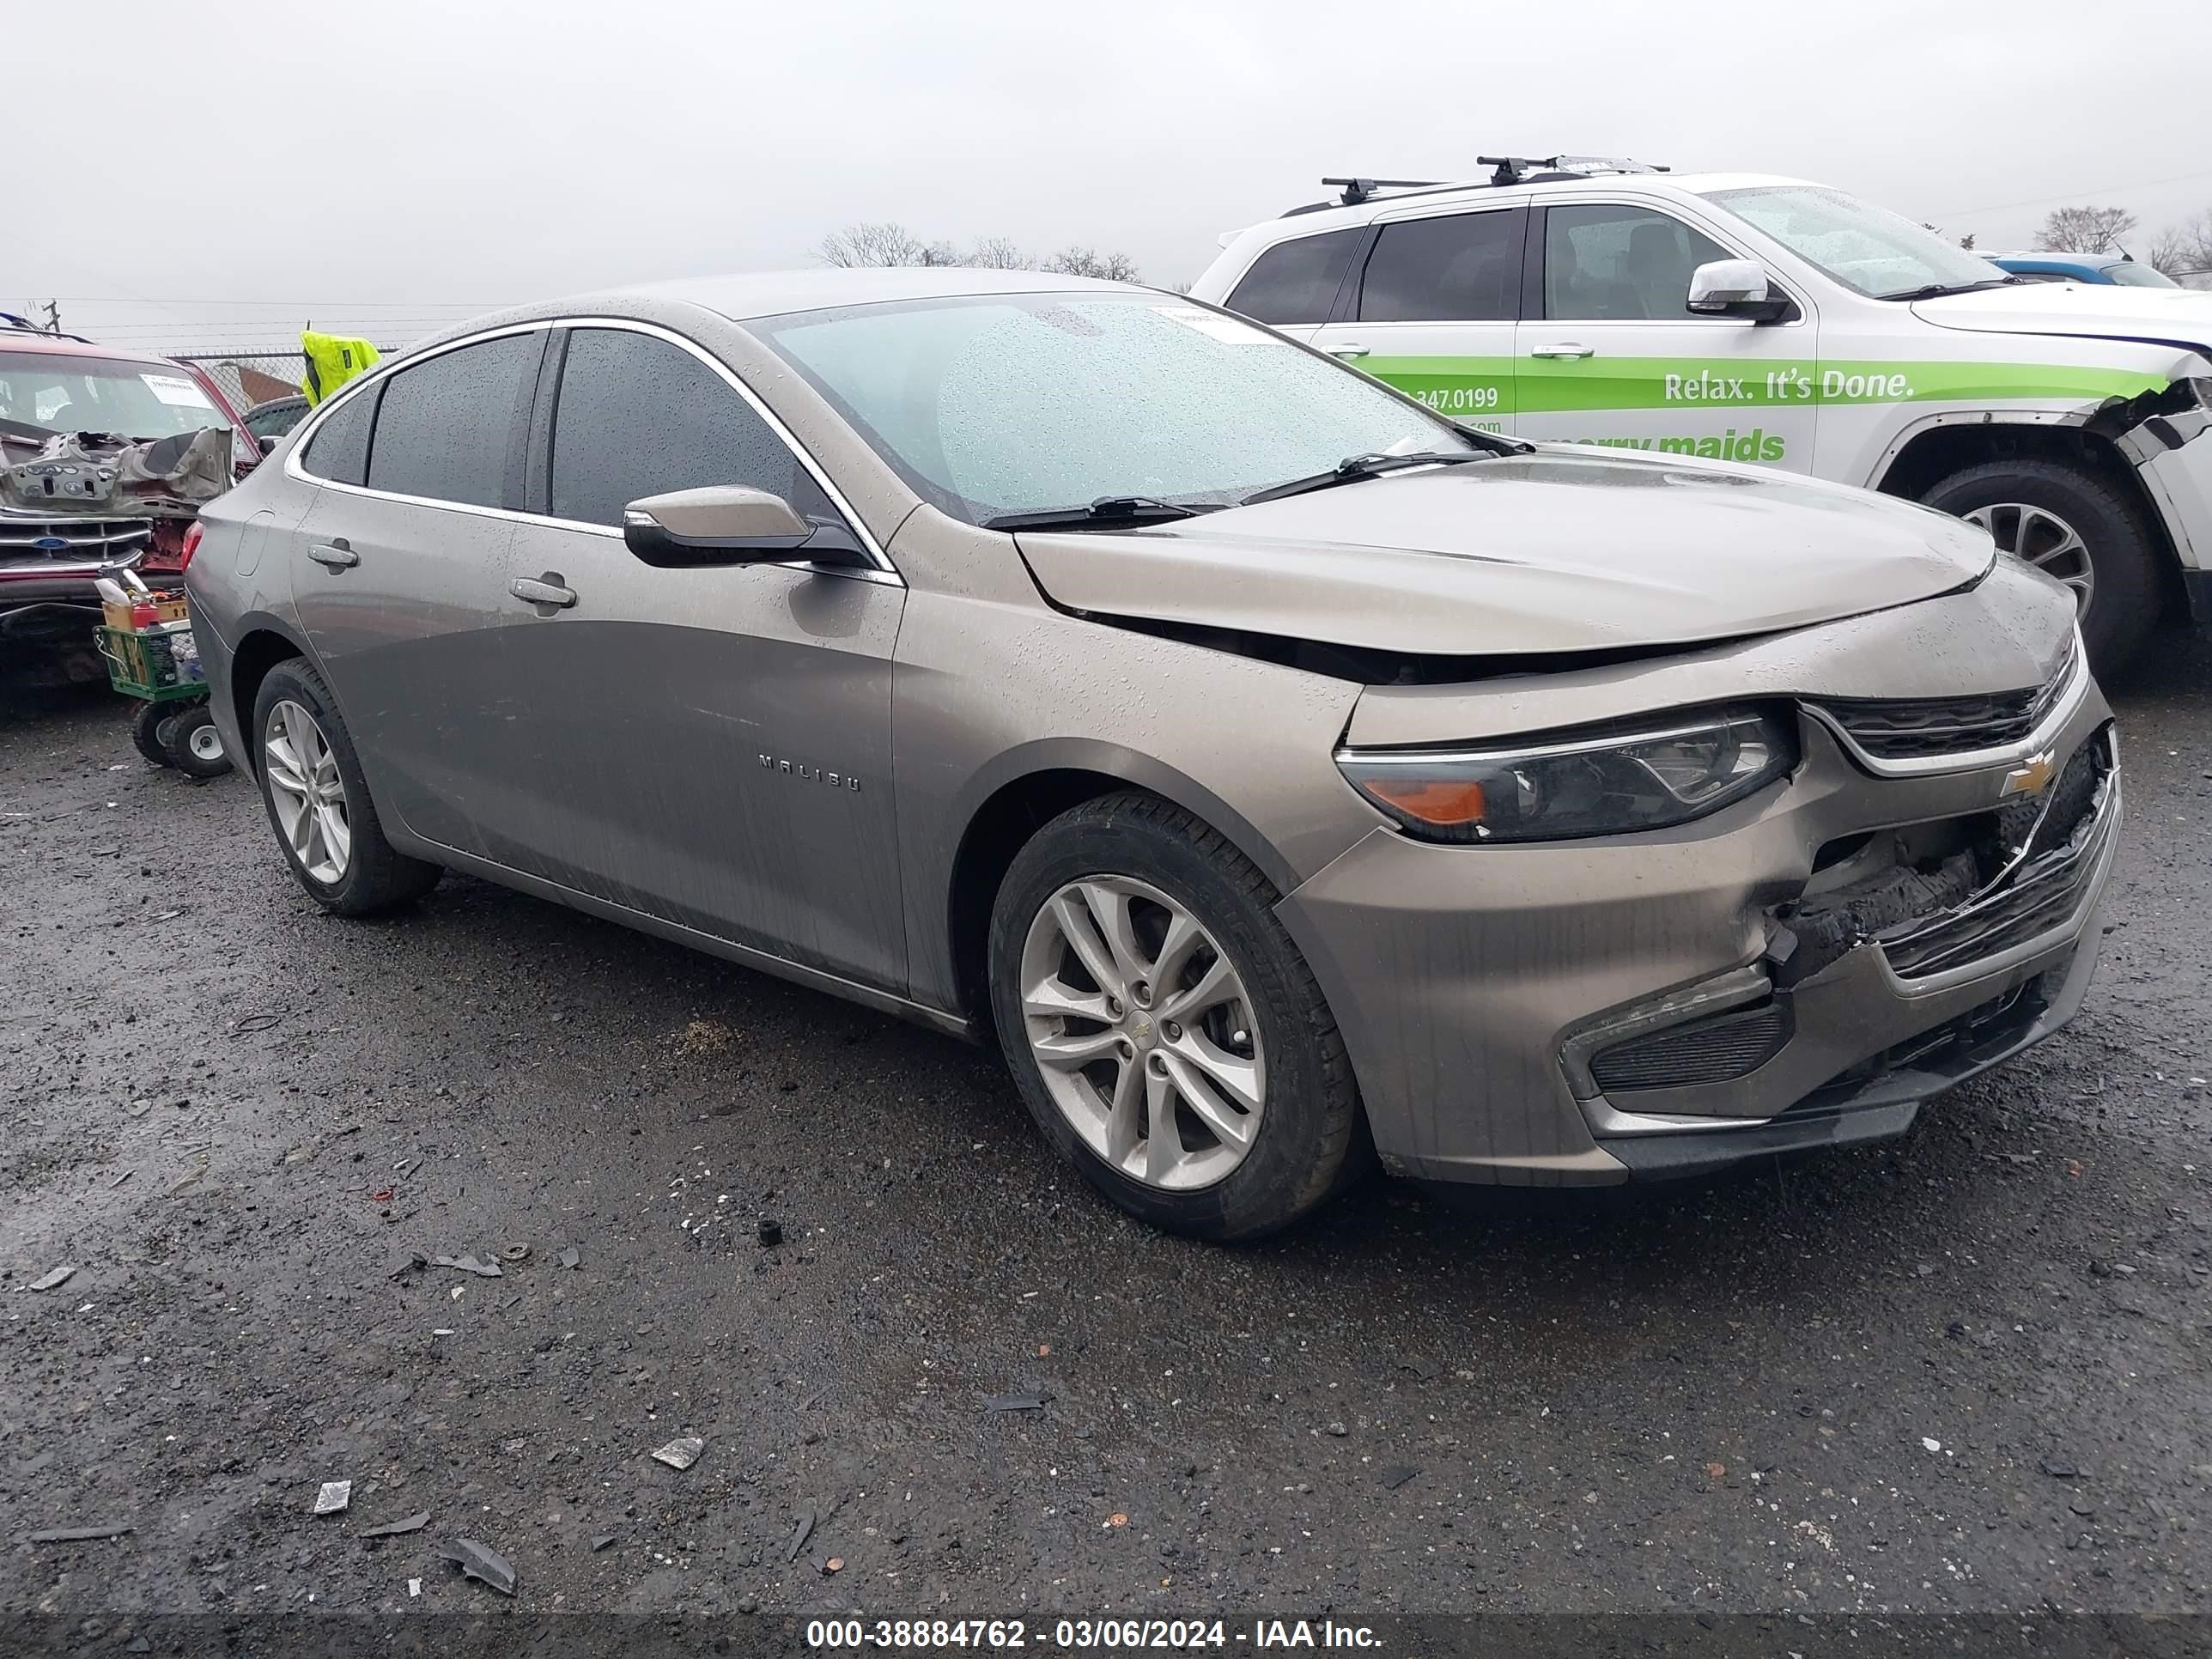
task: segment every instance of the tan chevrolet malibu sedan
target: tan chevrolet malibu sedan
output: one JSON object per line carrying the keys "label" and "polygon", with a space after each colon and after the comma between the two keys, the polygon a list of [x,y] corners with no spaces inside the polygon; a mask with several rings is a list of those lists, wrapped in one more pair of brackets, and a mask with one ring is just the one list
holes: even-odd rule
{"label": "tan chevrolet malibu sedan", "polygon": [[1929,1097],[2033,1045],[2075,1014],[2091,973],[2121,806],[2111,716],[2082,659],[2069,592],[1959,520],[1871,494],[1735,467],[1524,444],[1476,432],[1267,329],[1174,295],[1030,272],[827,271],[683,283],[519,309],[465,326],[333,396],[246,482],[208,507],[190,588],[222,736],[250,762],[295,878],[325,908],[358,915],[414,901],[453,868],[1000,1047],[1042,1131],[1104,1194],[1163,1228],[1235,1239],[1294,1221],[1370,1162],[1424,1180],[1555,1184],[1614,1183],[1901,1133]]}

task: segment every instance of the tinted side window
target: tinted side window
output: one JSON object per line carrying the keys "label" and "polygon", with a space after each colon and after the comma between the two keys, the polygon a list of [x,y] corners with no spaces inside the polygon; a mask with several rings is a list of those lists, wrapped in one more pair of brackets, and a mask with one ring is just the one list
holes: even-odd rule
{"label": "tinted side window", "polygon": [[1382,227],[1363,275],[1358,315],[1364,321],[1509,320],[1516,317],[1523,217],[1517,210],[1497,210],[1395,222]]}
{"label": "tinted side window", "polygon": [[1346,266],[1363,232],[1354,228],[1298,239],[1275,246],[1263,253],[1242,279],[1225,302],[1227,308],[1266,323],[1280,325],[1322,324],[1328,320]]}
{"label": "tinted side window", "polygon": [[332,411],[313,434],[301,455],[301,465],[310,475],[336,482],[356,485],[365,483],[371,421],[377,392],[373,389],[351,397]]}
{"label": "tinted side window", "polygon": [[1688,317],[1686,303],[1690,276],[1698,264],[1732,257],[1711,240],[1666,215],[1648,209],[1613,205],[1556,206],[1548,210],[1545,242],[1545,295],[1547,318],[1564,319],[1674,319]]}
{"label": "tinted side window", "polygon": [[722,378],[691,353],[664,339],[625,331],[580,328],[571,333],[556,409],[550,469],[550,511],[557,519],[618,526],[629,501],[667,491],[720,484],[750,486],[782,496],[805,515],[834,518],[835,509],[790,448]]}
{"label": "tinted side window", "polygon": [[522,440],[544,336],[532,332],[499,337],[442,355],[391,376],[381,396],[369,458],[368,485],[380,490],[489,507],[520,507]]}

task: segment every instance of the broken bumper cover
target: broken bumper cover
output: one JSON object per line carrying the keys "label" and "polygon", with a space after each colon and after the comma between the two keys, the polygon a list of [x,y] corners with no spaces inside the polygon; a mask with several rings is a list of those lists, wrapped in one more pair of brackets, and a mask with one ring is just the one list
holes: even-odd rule
{"label": "broken bumper cover", "polygon": [[[1902,1133],[1923,1100],[2042,1040],[2078,1010],[2095,963],[2099,909],[2117,844],[2121,787],[2109,749],[2097,796],[2060,842],[2017,862],[1984,890],[1857,936],[1796,977],[1775,960],[1781,926],[1806,890],[1814,848],[1882,826],[1995,820],[2013,766],[1880,778],[1854,763],[1826,726],[1807,719],[1804,764],[1789,784],[1673,835],[1553,846],[1441,848],[1383,832],[1361,843],[1285,899],[1280,913],[1322,981],[1346,1039],[1380,1155],[1392,1170],[1418,1178],[1532,1184],[1601,1183],[1697,1174],[1747,1159]],[[2063,763],[2109,738],[2106,707],[2085,681],[2053,745]]]}

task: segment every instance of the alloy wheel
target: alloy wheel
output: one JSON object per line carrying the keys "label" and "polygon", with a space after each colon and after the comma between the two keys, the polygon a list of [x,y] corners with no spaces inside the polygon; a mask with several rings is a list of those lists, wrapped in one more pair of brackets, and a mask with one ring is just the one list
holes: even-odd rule
{"label": "alloy wheel", "polygon": [[350,860],[351,837],[344,786],[329,744],[311,712],[300,703],[285,699],[272,705],[264,732],[264,776],[279,826],[306,873],[320,884],[333,884],[343,878]]}
{"label": "alloy wheel", "polygon": [[2087,614],[2094,588],[2094,570],[2086,544],[2071,525],[2046,508],[2022,503],[2001,503],[1972,509],[1962,516],[1990,532],[1997,547],[2039,568],[2074,590],[2079,617]]}
{"label": "alloy wheel", "polygon": [[1188,1190],[1216,1184],[1242,1164],[1257,1140],[1266,1098],[1266,1060],[1243,980],[1225,952],[1188,908],[1158,889],[1131,878],[1102,873],[1066,884],[1042,906],[1028,928],[1020,965],[1024,1033],[1052,1103],[1096,1155],[1124,1175],[1158,1189]]}

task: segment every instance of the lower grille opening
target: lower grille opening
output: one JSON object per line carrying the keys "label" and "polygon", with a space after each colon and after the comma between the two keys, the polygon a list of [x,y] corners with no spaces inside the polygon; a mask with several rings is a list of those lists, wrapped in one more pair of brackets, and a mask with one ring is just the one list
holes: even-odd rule
{"label": "lower grille opening", "polygon": [[1788,1042],[1793,1027],[1785,1006],[1771,999],[1760,1005],[1694,1020],[1612,1046],[1595,1055],[1589,1064],[1592,1079],[1607,1095],[1644,1090],[1715,1085],[1747,1076],[1774,1056]]}

